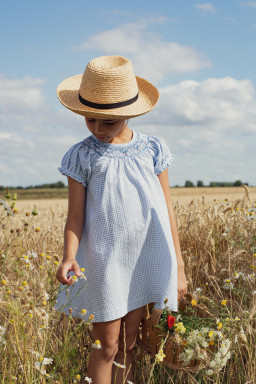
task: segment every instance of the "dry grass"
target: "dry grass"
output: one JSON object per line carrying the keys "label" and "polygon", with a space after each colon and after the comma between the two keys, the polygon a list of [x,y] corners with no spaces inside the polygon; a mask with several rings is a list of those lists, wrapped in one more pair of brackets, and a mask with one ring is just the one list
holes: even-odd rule
{"label": "dry grass", "polygon": [[[80,383],[79,374],[83,383],[87,372],[87,365],[91,351],[92,337],[92,325],[71,317],[63,316],[53,310],[59,283],[54,277],[58,263],[62,261],[63,241],[63,232],[67,209],[67,200],[35,201],[39,215],[32,216],[34,201],[17,201],[18,211],[12,216],[4,218],[5,212],[0,205],[1,234],[0,239],[0,263],[2,284],[0,288],[0,325],[4,328],[0,345],[0,375],[1,383]],[[239,187],[234,197],[226,194],[215,197],[215,201],[206,201],[208,196],[188,196],[186,202],[171,191],[173,198],[188,282],[188,291],[193,292],[197,287],[202,287],[202,293],[198,298],[199,302],[203,302],[210,306],[215,315],[222,318],[229,317],[232,322],[232,328],[224,322],[223,333],[226,329],[231,341],[232,356],[222,371],[214,376],[207,376],[205,370],[195,374],[171,370],[160,364],[155,364],[153,378],[149,383],[233,383],[256,383],[256,330],[256,291],[255,283],[256,253],[255,212],[248,210],[256,204],[255,191]],[[137,346],[134,351],[136,362],[134,383],[142,384],[147,383],[154,360]],[[35,363],[46,358],[53,359],[52,364],[45,364],[44,368],[52,377],[48,377],[35,368]],[[23,257],[33,251],[38,257],[31,256],[28,263]],[[224,308],[220,303],[224,298],[228,302]],[[241,337],[241,327],[245,332],[246,339]],[[200,187],[200,192],[207,193]],[[41,325],[49,328],[40,329]]]}

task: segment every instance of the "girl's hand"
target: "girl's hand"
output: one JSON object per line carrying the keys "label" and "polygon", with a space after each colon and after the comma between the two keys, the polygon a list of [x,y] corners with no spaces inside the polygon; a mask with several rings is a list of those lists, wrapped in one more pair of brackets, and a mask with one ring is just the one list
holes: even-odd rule
{"label": "girl's hand", "polygon": [[76,260],[72,260],[74,261],[67,261],[62,263],[59,267],[55,275],[57,280],[63,284],[71,285],[72,283],[72,279],[71,281],[72,276],[68,276],[67,278],[67,273],[71,271],[73,271],[77,277],[83,276],[82,275],[80,271],[80,268]]}
{"label": "girl's hand", "polygon": [[178,276],[177,274],[178,282],[178,300],[182,298],[186,293],[187,295],[187,282],[184,270],[184,268],[178,268]]}

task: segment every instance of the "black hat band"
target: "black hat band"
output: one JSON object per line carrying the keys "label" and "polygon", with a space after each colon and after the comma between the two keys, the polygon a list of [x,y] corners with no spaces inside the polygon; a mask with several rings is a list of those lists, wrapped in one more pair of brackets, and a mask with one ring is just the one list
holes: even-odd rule
{"label": "black hat band", "polygon": [[123,107],[134,103],[138,98],[139,94],[138,94],[134,97],[128,100],[120,102],[107,104],[95,103],[87,100],[82,97],[79,92],[79,98],[80,102],[86,106],[93,108],[100,109],[113,109]]}

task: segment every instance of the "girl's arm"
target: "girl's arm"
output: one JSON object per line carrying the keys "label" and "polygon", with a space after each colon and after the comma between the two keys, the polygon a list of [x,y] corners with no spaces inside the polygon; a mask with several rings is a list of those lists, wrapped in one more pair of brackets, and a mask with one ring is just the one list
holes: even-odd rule
{"label": "girl's arm", "polygon": [[84,221],[84,217],[85,199],[86,189],[83,185],[72,178],[68,177],[68,214],[65,226],[64,235],[64,247],[63,262],[75,260],[76,253],[81,239],[83,229]]}
{"label": "girl's arm", "polygon": [[80,183],[68,176],[68,214],[65,226],[64,233],[64,249],[62,265],[61,264],[56,273],[56,278],[63,284],[71,285],[70,276],[67,279],[67,273],[70,271],[74,271],[77,276],[81,276],[79,264],[76,261],[76,255],[81,238],[83,230],[84,220],[84,213],[86,192],[86,188]]}
{"label": "girl's arm", "polygon": [[171,199],[169,186],[168,171],[168,167],[164,171],[157,175],[163,190],[167,206],[170,222],[171,230],[173,238],[175,249],[177,259],[178,275],[178,299],[180,299],[183,295],[187,293],[187,283],[185,275],[184,266],[184,262],[182,257],[179,239],[177,225],[174,211]]}

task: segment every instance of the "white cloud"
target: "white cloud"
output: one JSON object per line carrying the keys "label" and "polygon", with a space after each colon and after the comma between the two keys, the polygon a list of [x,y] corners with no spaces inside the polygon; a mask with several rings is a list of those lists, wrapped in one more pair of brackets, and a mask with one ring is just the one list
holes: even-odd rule
{"label": "white cloud", "polygon": [[40,87],[45,84],[45,79],[36,78],[32,78],[28,76],[21,79],[8,78],[2,74],[0,74],[0,100],[1,110],[7,111],[16,110],[14,111],[25,109],[23,108],[36,109],[41,108],[45,106],[45,101]]}
{"label": "white cloud", "polygon": [[129,23],[118,27],[112,30],[104,31],[90,37],[81,45],[73,47],[74,50],[98,50],[105,54],[118,54],[129,57],[132,61],[135,73],[141,77],[149,78],[152,82],[156,82],[160,81],[170,74],[179,73],[188,73],[212,66],[205,56],[192,47],[180,45],[174,42],[163,41],[156,33],[147,31],[148,21],[144,21]]}
{"label": "white cloud", "polygon": [[215,7],[210,3],[199,3],[195,4],[196,7],[201,10],[213,13],[215,12]]}
{"label": "white cloud", "polygon": [[249,7],[255,9],[256,9],[256,2],[254,1],[248,1],[246,2],[240,2],[240,6],[245,7]]}
{"label": "white cloud", "polygon": [[223,130],[234,131],[241,133],[248,132],[252,132],[256,133],[256,106],[255,91],[252,83],[248,80],[239,80],[229,77],[218,79],[210,78],[201,82],[189,80],[183,81],[176,85],[160,88],[160,98],[159,105],[154,112],[157,118],[161,117],[162,123],[167,123],[170,117],[175,124],[182,126],[195,125],[212,128],[214,126],[215,131]]}

